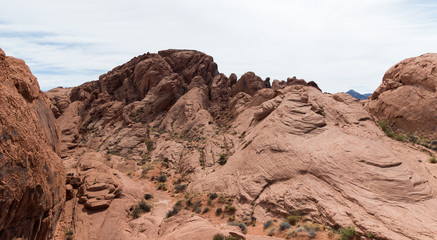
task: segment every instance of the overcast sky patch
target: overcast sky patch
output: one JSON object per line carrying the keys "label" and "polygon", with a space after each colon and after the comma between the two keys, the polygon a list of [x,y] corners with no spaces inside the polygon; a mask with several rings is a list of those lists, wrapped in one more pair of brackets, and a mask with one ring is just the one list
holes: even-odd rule
{"label": "overcast sky patch", "polygon": [[281,80],[294,76],[318,83],[322,90],[329,92],[347,91],[352,88],[362,93],[373,92],[380,83],[385,72],[389,67],[406,58],[437,51],[437,20],[437,7],[434,1],[374,0],[361,1],[339,0],[324,1],[320,0],[251,0],[232,1],[170,0],[153,1],[133,0],[121,2],[116,0],[74,1],[61,1],[53,0],[29,1],[1,0],[0,5],[0,47],[9,55],[24,59],[38,78],[41,88],[45,90],[59,86],[75,86],[88,81],[95,80],[102,74],[140,54],[172,48],[195,49],[213,56],[221,71],[227,75],[234,72],[239,76],[248,71],[253,71],[263,78],[268,77]]}

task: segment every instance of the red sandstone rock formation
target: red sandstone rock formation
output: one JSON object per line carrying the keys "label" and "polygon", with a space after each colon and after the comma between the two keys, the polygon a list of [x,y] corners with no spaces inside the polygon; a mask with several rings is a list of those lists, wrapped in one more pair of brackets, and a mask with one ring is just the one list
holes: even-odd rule
{"label": "red sandstone rock formation", "polygon": [[55,152],[60,152],[59,141],[59,130],[52,112],[49,99],[40,91],[37,81],[23,61],[12,57],[8,56],[0,49],[0,239],[48,239],[52,237],[65,200],[65,173],[60,159]]}
{"label": "red sandstone rock formation", "polygon": [[[334,227],[354,226],[359,234],[369,233],[381,239],[434,239],[437,227],[436,196],[437,184],[432,173],[437,170],[428,160],[433,151],[425,152],[414,146],[392,140],[384,134],[360,102],[345,94],[323,94],[315,83],[293,78],[282,81],[273,81],[272,87],[253,73],[246,73],[237,81],[235,74],[228,77],[219,73],[212,57],[196,51],[182,50],[166,50],[158,53],[141,55],[101,76],[98,81],[86,83],[71,90],[70,94],[58,89],[50,93],[62,132],[62,153],[67,169],[76,179],[68,187],[70,194],[65,215],[79,239],[104,237],[108,238],[149,239],[168,239],[205,237],[210,238],[216,233],[233,233],[243,235],[240,230],[205,221],[203,213],[188,213],[184,210],[168,219],[165,214],[175,202],[185,198],[172,189],[163,192],[154,189],[157,175],[166,175],[175,182],[184,181],[187,185],[187,195],[199,192],[213,192],[233,196],[231,203],[237,207],[236,219],[255,217],[261,223],[273,217],[282,218],[297,211],[314,221]],[[130,207],[140,201],[144,192],[153,191],[163,200],[154,200],[152,210],[135,220],[126,216]],[[429,86],[412,83],[413,88],[429,90]],[[264,239],[248,234],[246,239]],[[81,181],[91,176],[96,182]],[[375,101],[391,90],[384,90]],[[108,216],[123,216],[127,217],[113,219]],[[91,229],[88,225],[100,227]]]}
{"label": "red sandstone rock formation", "polygon": [[371,113],[379,119],[390,121],[395,129],[433,139],[437,139],[437,54],[432,53],[422,55],[418,57],[410,58],[404,60],[390,68],[385,74],[381,84],[371,97],[371,100],[367,103],[367,107]]}

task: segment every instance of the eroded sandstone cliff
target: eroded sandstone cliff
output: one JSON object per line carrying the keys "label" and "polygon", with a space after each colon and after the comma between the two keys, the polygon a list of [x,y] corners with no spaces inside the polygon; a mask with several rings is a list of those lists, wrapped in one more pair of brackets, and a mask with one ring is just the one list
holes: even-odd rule
{"label": "eroded sandstone cliff", "polygon": [[49,99],[40,90],[37,81],[23,61],[12,57],[8,56],[0,49],[0,239],[50,239],[53,235],[57,223],[65,200],[65,172],[61,160],[56,153],[60,151],[60,134],[52,112]]}

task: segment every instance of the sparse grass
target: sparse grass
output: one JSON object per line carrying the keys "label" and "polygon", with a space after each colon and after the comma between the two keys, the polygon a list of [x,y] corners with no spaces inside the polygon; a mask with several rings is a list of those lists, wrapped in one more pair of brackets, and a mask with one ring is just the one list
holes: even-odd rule
{"label": "sparse grass", "polygon": [[404,133],[399,131],[395,131],[391,126],[392,124],[387,120],[380,120],[376,122],[378,123],[378,124],[388,137],[389,137],[395,140],[403,142],[408,142],[418,144],[425,147],[433,150],[437,150],[437,147],[436,140],[422,138],[414,135],[410,133]]}
{"label": "sparse grass", "polygon": [[429,160],[429,162],[433,164],[437,163],[437,161],[436,157],[431,157]]}
{"label": "sparse grass", "polygon": [[371,238],[373,238],[373,234],[369,232],[367,232],[363,235],[367,238],[373,239]]}
{"label": "sparse grass", "polygon": [[294,226],[299,221],[301,217],[296,215],[291,215],[287,217],[286,220],[289,224]]}
{"label": "sparse grass", "polygon": [[353,240],[354,238],[357,234],[353,226],[350,226],[346,228],[340,228],[339,231],[341,240]]}
{"label": "sparse grass", "polygon": [[378,124],[388,137],[393,138],[394,134],[394,132],[390,125],[390,122],[387,120],[381,120],[377,121]]}

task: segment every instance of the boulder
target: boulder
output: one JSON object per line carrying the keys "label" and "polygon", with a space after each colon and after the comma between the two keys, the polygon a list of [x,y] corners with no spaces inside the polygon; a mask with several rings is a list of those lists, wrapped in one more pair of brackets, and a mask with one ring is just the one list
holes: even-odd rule
{"label": "boulder", "polygon": [[417,57],[405,59],[392,67],[385,73],[381,84],[371,97],[371,99],[366,105],[367,109],[380,120],[386,120],[390,122],[394,128],[402,131],[406,133],[411,133],[426,138],[437,139],[437,53],[429,53]]}

